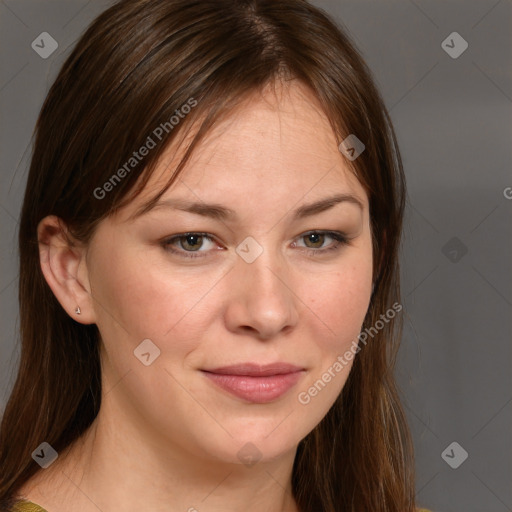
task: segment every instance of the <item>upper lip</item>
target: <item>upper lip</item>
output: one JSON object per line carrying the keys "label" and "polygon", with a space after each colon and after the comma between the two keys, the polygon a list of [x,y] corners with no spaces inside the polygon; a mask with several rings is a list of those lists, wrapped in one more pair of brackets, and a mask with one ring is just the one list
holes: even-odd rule
{"label": "upper lip", "polygon": [[303,370],[305,368],[282,362],[271,363],[262,365],[248,362],[247,363],[243,363],[203,370],[204,371],[212,373],[228,375],[251,376],[257,377],[277,375],[288,374]]}

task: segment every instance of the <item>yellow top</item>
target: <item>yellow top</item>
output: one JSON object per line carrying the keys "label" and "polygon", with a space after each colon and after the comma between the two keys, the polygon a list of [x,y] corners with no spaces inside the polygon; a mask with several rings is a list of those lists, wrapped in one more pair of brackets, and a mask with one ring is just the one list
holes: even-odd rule
{"label": "yellow top", "polygon": [[47,511],[38,505],[32,502],[25,500],[21,500],[15,504],[13,509],[12,512],[47,512]]}
{"label": "yellow top", "polygon": [[[12,512],[48,512],[38,505],[29,501],[23,500],[16,504]],[[430,512],[429,510],[425,509],[417,509],[417,512]]]}

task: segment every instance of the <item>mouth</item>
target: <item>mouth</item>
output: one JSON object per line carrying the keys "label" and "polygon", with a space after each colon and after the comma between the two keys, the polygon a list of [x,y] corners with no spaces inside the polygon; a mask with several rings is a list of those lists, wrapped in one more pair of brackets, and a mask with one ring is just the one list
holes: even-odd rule
{"label": "mouth", "polygon": [[255,403],[267,403],[275,400],[283,395],[295,385],[305,372],[304,368],[286,363],[274,363],[266,365],[259,365],[251,363],[240,364],[205,370],[200,370],[208,379],[225,391],[248,402]]}

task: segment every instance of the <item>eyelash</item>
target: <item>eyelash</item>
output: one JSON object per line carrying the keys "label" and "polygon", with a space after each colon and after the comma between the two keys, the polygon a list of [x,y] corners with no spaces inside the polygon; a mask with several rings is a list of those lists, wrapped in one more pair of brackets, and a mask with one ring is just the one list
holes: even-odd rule
{"label": "eyelash", "polygon": [[[183,258],[202,258],[207,256],[209,251],[193,251],[177,250],[171,247],[173,243],[189,236],[200,236],[209,240],[209,241],[213,241],[214,237],[207,233],[199,232],[188,232],[183,234],[175,235],[166,239],[162,243],[164,249]],[[343,233],[335,231],[321,231],[313,230],[297,237],[300,239],[314,234],[325,235],[335,240],[336,243],[332,244],[326,248],[317,249],[305,248],[305,252],[311,256],[316,256],[325,254],[331,251],[339,250],[341,247],[349,244],[349,240]]]}

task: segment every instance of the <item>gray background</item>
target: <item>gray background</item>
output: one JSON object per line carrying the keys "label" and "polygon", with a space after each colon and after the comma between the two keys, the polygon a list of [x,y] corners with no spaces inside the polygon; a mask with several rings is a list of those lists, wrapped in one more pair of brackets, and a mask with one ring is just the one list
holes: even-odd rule
{"label": "gray background", "polygon": [[[357,1],[334,0],[314,3],[328,11],[353,37],[374,74],[395,125],[408,179],[408,203],[402,255],[403,292],[406,320],[397,373],[417,452],[417,502],[436,512],[503,512],[512,510],[512,415],[511,350],[512,261],[511,240],[512,182],[511,164],[512,130],[512,5],[510,0],[466,1],[389,0]],[[42,102],[61,64],[88,23],[111,3],[104,0],[40,1],[0,0],[1,46],[0,59],[0,206],[1,268],[0,281],[1,349],[0,398],[2,411],[12,385],[19,355],[18,338],[16,234],[18,217],[30,156],[32,131]],[[45,61],[30,47],[33,40],[46,30],[58,41],[59,48]],[[470,44],[466,51],[454,60],[445,52],[441,43],[455,30]],[[458,462],[462,453],[459,447],[442,452],[455,440],[470,456],[455,470],[445,461]]]}

